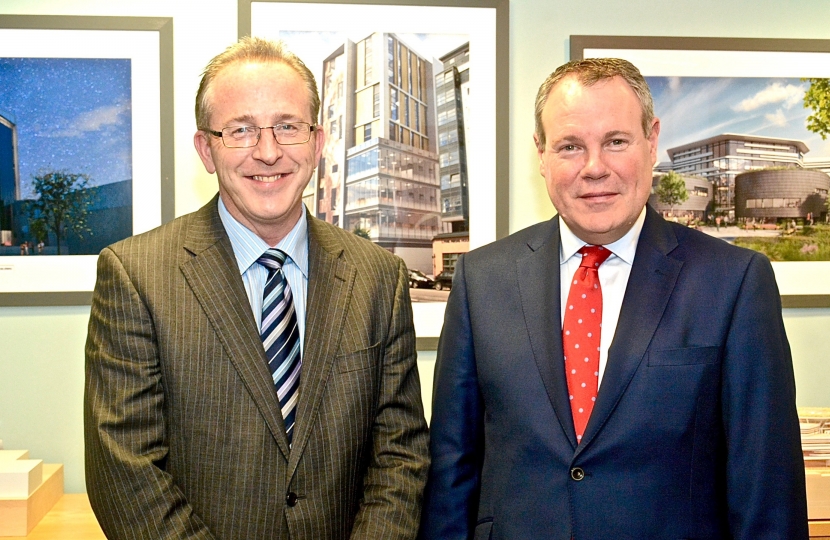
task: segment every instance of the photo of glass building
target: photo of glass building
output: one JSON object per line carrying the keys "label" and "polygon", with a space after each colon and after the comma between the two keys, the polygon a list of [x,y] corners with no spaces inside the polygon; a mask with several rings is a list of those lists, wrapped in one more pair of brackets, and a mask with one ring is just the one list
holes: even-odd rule
{"label": "photo of glass building", "polygon": [[411,268],[431,268],[432,238],[441,232],[438,167],[432,62],[415,52],[394,34],[376,32],[357,42],[347,41],[324,61],[321,85],[321,126],[327,137],[316,179],[303,194],[306,204],[321,219],[370,238],[374,242],[402,257]]}
{"label": "photo of glass building", "polygon": [[809,149],[801,140],[727,133],[679,146],[666,150],[672,162],[659,164],[654,170],[661,172],[672,170],[684,176],[699,176],[707,179],[713,186],[715,211],[732,219],[736,217],[735,199],[736,195],[735,180],[736,176],[749,171],[772,168],[787,168],[821,170],[827,168],[827,158],[804,159]]}
{"label": "photo of glass building", "polygon": [[16,125],[7,116],[0,112],[0,231],[5,231],[0,233],[0,244],[11,244],[12,214],[12,204],[20,198],[20,181],[19,174]]}

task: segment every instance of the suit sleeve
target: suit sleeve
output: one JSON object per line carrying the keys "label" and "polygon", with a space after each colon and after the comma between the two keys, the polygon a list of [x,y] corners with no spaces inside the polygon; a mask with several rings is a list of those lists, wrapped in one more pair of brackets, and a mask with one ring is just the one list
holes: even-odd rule
{"label": "suit sleeve", "polygon": [[457,263],[452,290],[448,301],[435,369],[430,448],[432,463],[427,484],[420,535],[420,539],[463,540],[472,538],[476,523],[480,493],[482,461],[484,453],[483,416],[484,408],[479,388],[469,309],[463,255]]}
{"label": "suit sleeve", "polygon": [[804,469],[795,396],[795,385],[791,354],[782,319],[780,297],[771,266],[765,257],[756,253],[750,262],[736,303],[724,353],[722,403],[727,450],[726,476],[729,523],[733,538],[757,540],[779,538],[806,540],[808,535]]}
{"label": "suit sleeve", "polygon": [[84,410],[86,485],[92,506],[103,531],[110,538],[147,538],[208,539],[213,537],[192,509],[164,467],[168,451],[165,432],[164,401],[158,350],[152,317],[117,255],[108,248],[99,256],[97,281],[93,297],[86,349],[86,370]]}
{"label": "suit sleeve", "polygon": [[413,539],[417,533],[424,486],[429,465],[427,424],[425,420],[416,360],[415,334],[406,267],[399,261],[392,311],[382,354],[382,374],[379,387],[377,413],[374,421],[371,453],[364,479],[363,496],[351,535],[351,539]]}

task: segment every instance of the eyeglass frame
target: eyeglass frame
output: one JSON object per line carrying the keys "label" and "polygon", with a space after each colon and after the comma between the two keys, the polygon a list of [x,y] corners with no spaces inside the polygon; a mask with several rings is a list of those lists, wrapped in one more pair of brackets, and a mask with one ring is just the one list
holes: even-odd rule
{"label": "eyeglass frame", "polygon": [[[311,134],[320,129],[319,125],[306,122],[284,122],[271,126],[226,126],[220,131],[215,131],[208,128],[202,130],[222,140],[224,146],[231,149],[248,148],[253,148],[257,146],[261,139],[262,130],[271,129],[276,143],[282,146],[292,146],[307,143],[311,138]],[[223,133],[226,129],[238,128],[243,127],[257,130],[257,138],[255,144],[248,146],[229,146],[225,140]],[[278,140],[275,128],[285,125],[304,125],[308,126],[308,137],[306,140],[299,142],[283,143]]]}

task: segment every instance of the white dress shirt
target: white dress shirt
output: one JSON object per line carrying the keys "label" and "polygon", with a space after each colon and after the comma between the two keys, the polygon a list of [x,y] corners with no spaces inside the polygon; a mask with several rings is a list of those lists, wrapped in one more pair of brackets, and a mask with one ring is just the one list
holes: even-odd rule
{"label": "white dress shirt", "polygon": [[219,202],[219,214],[225,229],[229,236],[246,291],[258,328],[261,324],[263,295],[268,273],[267,269],[255,261],[268,249],[274,247],[286,253],[288,257],[283,265],[283,272],[291,289],[300,335],[300,350],[302,356],[304,345],[305,319],[308,277],[308,234],[305,205],[302,206],[302,215],[289,234],[275,246],[270,246],[258,236],[234,218],[228,211],[220,197]]}
{"label": "white dress shirt", "polygon": [[[644,222],[646,212],[645,206],[631,229],[616,242],[603,246],[613,252],[599,268],[598,272],[603,300],[600,343],[599,378],[598,385],[601,385],[610,347],[614,337],[639,238]],[[560,216],[560,306],[566,305],[572,279],[581,262],[582,255],[577,251],[587,244],[576,236]],[[561,323],[564,324],[565,310],[561,310]]]}

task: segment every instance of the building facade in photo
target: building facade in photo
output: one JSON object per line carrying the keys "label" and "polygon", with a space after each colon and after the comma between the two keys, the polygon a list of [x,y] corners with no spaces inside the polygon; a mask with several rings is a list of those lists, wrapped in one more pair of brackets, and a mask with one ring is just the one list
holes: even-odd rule
{"label": "building facade in photo", "polygon": [[444,232],[453,233],[469,231],[469,208],[466,140],[464,119],[468,114],[470,85],[469,58],[469,41],[440,58],[444,69],[435,76],[436,94],[436,105],[438,120],[438,145],[441,185],[441,217],[444,224]]}
{"label": "building facade in photo", "polygon": [[806,170],[795,168],[750,171],[737,175],[735,181],[735,205],[736,217],[769,221],[784,219],[806,219],[811,216],[815,221],[825,221],[827,214],[826,204],[830,187],[830,175],[818,170]]}
{"label": "building facade in photo", "polygon": [[0,112],[0,231],[7,231],[4,233],[0,232],[0,243],[10,245],[12,240],[10,231],[13,227],[13,216],[12,209],[14,202],[20,199],[20,185],[18,155],[17,130],[15,123]]}
{"label": "building facade in photo", "polygon": [[[91,232],[81,236],[70,230],[65,231],[60,243],[61,255],[96,255],[108,245],[133,235],[133,212],[132,179],[79,189],[78,194],[88,200],[86,223]],[[32,201],[28,199],[15,202],[13,209],[15,220],[13,235],[15,245],[25,242],[32,246],[37,245],[39,240],[32,225],[33,220],[39,216],[30,214],[29,205]],[[45,244],[42,254],[53,255],[58,254],[57,237],[51,229],[44,240]],[[15,248],[1,253],[7,255],[20,253]]]}
{"label": "building facade in photo", "polygon": [[673,170],[683,176],[699,176],[707,179],[713,186],[715,212],[730,218],[735,218],[735,177],[739,174],[753,170],[774,167],[805,167],[804,154],[810,150],[801,140],[726,133],[666,150],[672,163],[664,163],[655,168],[659,171]]}
{"label": "building facade in photo", "polygon": [[685,182],[688,199],[684,202],[673,207],[660,202],[658,197],[654,192],[664,174],[660,173],[653,174],[652,189],[648,202],[653,208],[667,218],[673,217],[682,218],[693,217],[694,219],[707,220],[712,210],[713,196],[713,188],[711,183],[703,177],[695,176],[681,176]]}
{"label": "building facade in photo", "polygon": [[432,238],[442,231],[439,202],[440,191],[436,135],[432,62],[413,51],[394,34],[376,32],[357,42],[347,41],[324,61],[321,89],[321,128],[326,131],[327,138],[315,183],[306,189],[304,200],[319,218],[348,230],[367,235],[372,241],[401,256],[411,268],[427,270],[431,267]]}

